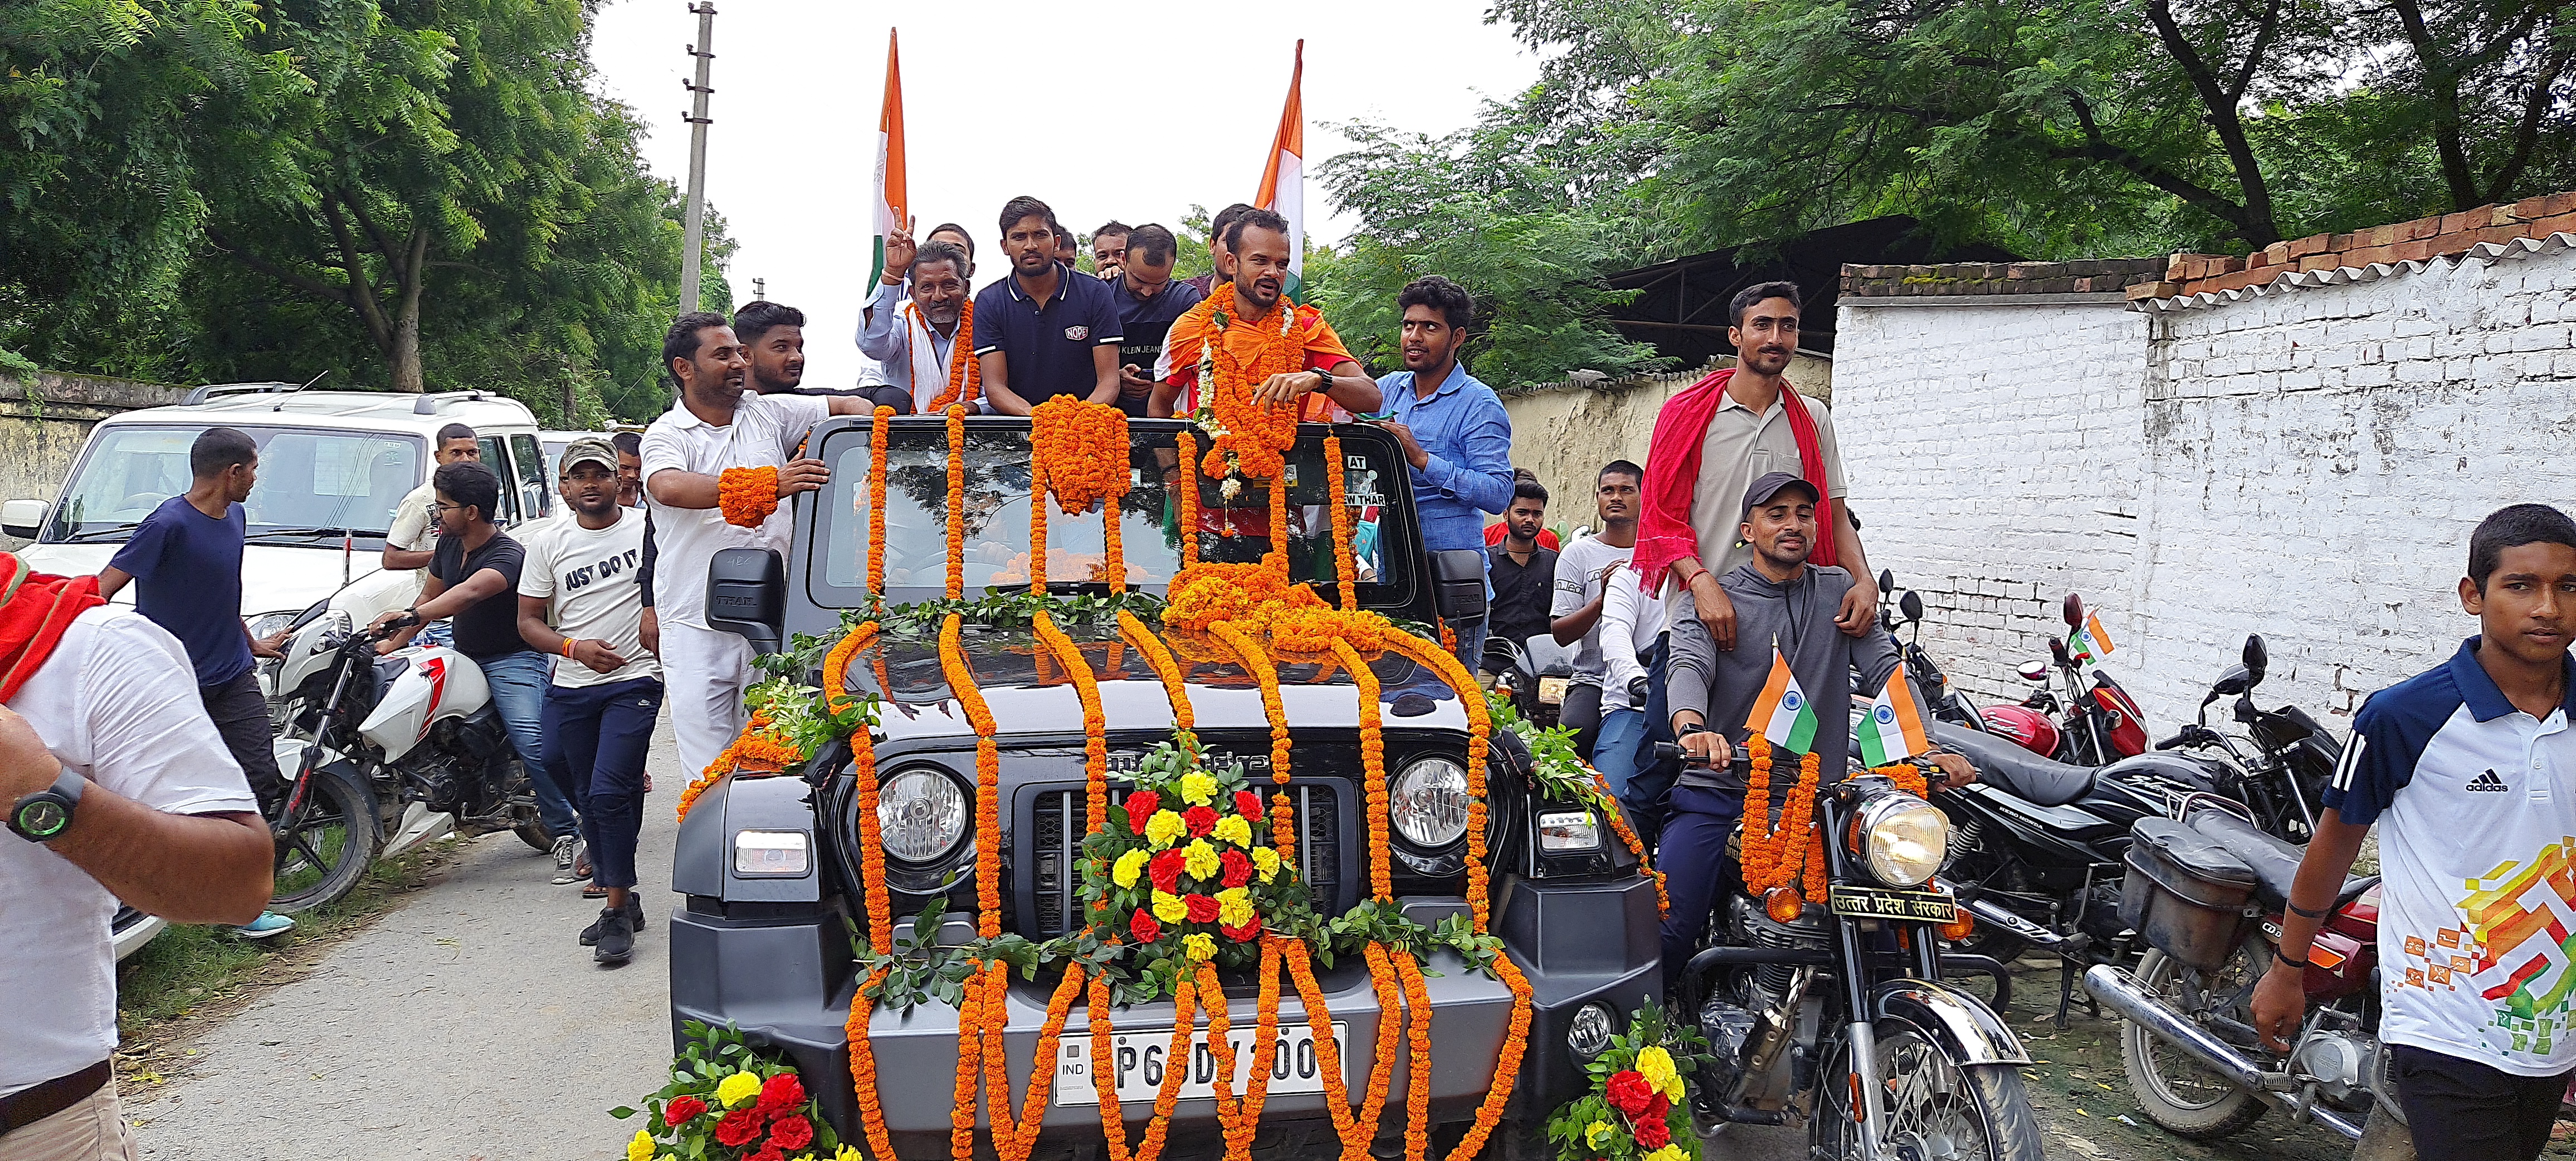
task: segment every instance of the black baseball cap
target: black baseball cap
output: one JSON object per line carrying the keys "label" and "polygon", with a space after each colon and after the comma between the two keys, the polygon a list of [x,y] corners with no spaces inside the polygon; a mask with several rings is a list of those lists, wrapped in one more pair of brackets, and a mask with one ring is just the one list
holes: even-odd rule
{"label": "black baseball cap", "polygon": [[1773,471],[1756,478],[1745,493],[1741,519],[1748,519],[1752,509],[1767,503],[1783,490],[1793,488],[1804,494],[1810,503],[1818,503],[1822,499],[1817,490],[1809,481],[1793,473]]}

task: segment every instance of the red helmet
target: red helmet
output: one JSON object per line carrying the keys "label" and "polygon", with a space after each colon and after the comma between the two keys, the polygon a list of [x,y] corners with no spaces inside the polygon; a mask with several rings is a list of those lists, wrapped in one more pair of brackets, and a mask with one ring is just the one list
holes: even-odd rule
{"label": "red helmet", "polygon": [[2055,755],[2060,739],[2058,727],[2044,715],[2020,705],[1999,705],[1986,707],[1980,711],[1990,731],[2038,755],[2051,758]]}

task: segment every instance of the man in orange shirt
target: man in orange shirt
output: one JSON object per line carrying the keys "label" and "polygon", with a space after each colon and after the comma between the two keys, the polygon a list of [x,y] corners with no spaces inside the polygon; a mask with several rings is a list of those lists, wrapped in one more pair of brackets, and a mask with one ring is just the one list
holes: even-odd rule
{"label": "man in orange shirt", "polygon": [[[1287,222],[1273,211],[1253,210],[1235,219],[1225,230],[1213,298],[1221,296],[1229,322],[1223,333],[1228,350],[1248,357],[1257,350],[1264,327],[1273,335],[1280,324],[1273,310],[1288,309],[1303,348],[1304,370],[1273,375],[1256,390],[1256,397],[1274,405],[1297,406],[1302,421],[1331,421],[1376,411],[1384,402],[1380,389],[1350,354],[1317,309],[1282,302],[1290,275],[1291,242]],[[1154,418],[1193,414],[1200,406],[1199,366],[1208,327],[1206,312],[1195,309],[1172,323],[1154,373],[1155,385],[1148,412]]]}

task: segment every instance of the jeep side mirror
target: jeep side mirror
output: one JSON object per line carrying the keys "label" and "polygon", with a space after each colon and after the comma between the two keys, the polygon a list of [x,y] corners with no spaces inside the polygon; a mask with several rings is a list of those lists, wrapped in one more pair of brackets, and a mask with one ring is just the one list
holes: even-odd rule
{"label": "jeep side mirror", "polygon": [[2264,677],[2268,664],[2268,650],[2262,637],[2258,634],[2252,634],[2247,638],[2242,655],[2242,664],[2248,675],[2247,689],[2260,684]]}
{"label": "jeep side mirror", "polygon": [[1898,605],[1904,619],[1909,622],[1920,622],[1923,618],[1925,609],[1923,600],[1916,591],[1908,590],[1899,598]]}
{"label": "jeep side mirror", "polygon": [[783,648],[786,581],[781,555],[773,549],[738,547],[718,550],[710,564],[704,612],[710,628],[737,633],[748,640],[759,654],[777,653]]}
{"label": "jeep side mirror", "polygon": [[13,499],[0,504],[0,534],[23,539],[35,539],[39,534],[48,511],[48,502],[38,499]]}
{"label": "jeep side mirror", "polygon": [[1431,553],[1437,611],[1444,620],[1458,622],[1482,620],[1487,614],[1485,557],[1483,553],[1470,549],[1435,551]]}
{"label": "jeep side mirror", "polygon": [[2062,607],[2063,619],[2070,629],[2081,627],[2085,621],[2085,608],[2079,594],[2069,593],[2065,599]]}

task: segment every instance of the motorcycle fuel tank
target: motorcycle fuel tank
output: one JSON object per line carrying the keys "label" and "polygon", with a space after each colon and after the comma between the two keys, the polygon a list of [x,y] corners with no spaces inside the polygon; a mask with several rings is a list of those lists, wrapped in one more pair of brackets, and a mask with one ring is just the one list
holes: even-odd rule
{"label": "motorcycle fuel tank", "polygon": [[1982,712],[1988,730],[2011,741],[2030,752],[2044,756],[2056,755],[2060,739],[2058,728],[2045,715],[2021,705],[1999,705],[1985,708]]}
{"label": "motorcycle fuel tank", "polygon": [[435,721],[472,714],[490,702],[488,683],[478,665],[459,652],[442,646],[409,647],[394,654],[408,666],[386,689],[374,709],[358,729],[363,738],[381,750],[387,763],[398,761],[424,738]]}

